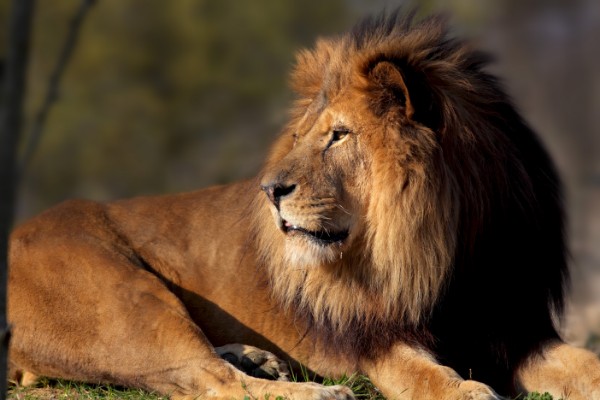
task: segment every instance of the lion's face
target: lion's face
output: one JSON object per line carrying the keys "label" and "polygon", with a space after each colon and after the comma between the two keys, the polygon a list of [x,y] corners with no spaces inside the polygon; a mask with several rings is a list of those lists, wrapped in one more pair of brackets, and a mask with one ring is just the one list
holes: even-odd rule
{"label": "lion's face", "polygon": [[268,196],[275,224],[286,238],[286,255],[289,261],[297,265],[319,264],[340,259],[356,239],[364,235],[363,223],[368,199],[368,192],[372,189],[368,178],[370,161],[364,137],[364,119],[356,118],[362,113],[357,108],[356,92],[347,90],[330,100],[321,95],[308,107],[305,114],[293,128],[286,140],[292,143],[287,153],[279,160],[268,167],[261,182],[261,186]]}
{"label": "lion's face", "polygon": [[[360,314],[376,313],[381,321],[391,318],[417,321],[432,308],[442,287],[454,255],[458,216],[457,190],[452,172],[447,166],[432,108],[421,85],[411,73],[380,53],[366,49],[363,54],[351,56],[353,49],[337,42],[321,42],[314,53],[300,53],[293,81],[298,97],[290,122],[273,147],[263,170],[260,184],[265,194],[257,198],[260,203],[255,214],[256,230],[261,260],[268,268],[274,296],[284,305],[311,311],[313,318],[335,321],[336,329],[341,329]],[[357,304],[373,304],[372,310],[365,310]]]}

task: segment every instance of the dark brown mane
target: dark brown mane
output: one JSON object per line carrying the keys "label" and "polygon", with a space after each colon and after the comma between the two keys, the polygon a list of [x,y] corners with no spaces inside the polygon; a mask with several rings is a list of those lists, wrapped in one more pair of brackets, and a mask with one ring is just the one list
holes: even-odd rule
{"label": "dark brown mane", "polygon": [[[413,119],[421,125],[409,133],[417,138],[426,133],[434,137],[438,176],[429,175],[424,183],[433,192],[416,194],[431,219],[418,229],[424,241],[415,240],[386,254],[392,266],[396,260],[417,260],[403,276],[418,275],[432,284],[430,298],[421,293],[405,293],[389,297],[388,302],[407,303],[392,307],[394,314],[373,309],[335,319],[336,314],[322,314],[307,303],[301,282],[289,277],[290,285],[281,290],[284,305],[293,309],[329,347],[357,357],[376,357],[398,340],[417,342],[433,351],[439,358],[465,376],[472,376],[506,387],[510,385],[510,372],[535,344],[557,337],[551,318],[562,313],[564,292],[568,277],[563,231],[563,217],[559,179],[550,159],[532,131],[522,120],[496,78],[484,70],[490,57],[473,49],[469,43],[451,36],[445,18],[438,16],[416,21],[414,14],[402,19],[397,11],[362,20],[348,35],[336,39],[319,41],[314,51],[300,51],[291,83],[299,95],[289,126],[294,126],[316,99],[327,99],[349,85],[365,91],[374,115],[387,115],[403,95],[376,96],[377,89],[366,88],[363,82],[375,65],[383,61],[394,65],[402,74],[415,109]],[[279,160],[292,144],[285,134],[275,147],[268,163]],[[266,239],[258,245],[264,249],[263,259],[273,259],[275,244]],[[451,222],[453,213],[457,214],[457,227],[443,227],[447,222],[434,220],[435,216]],[[365,251],[372,251],[373,240],[365,238]],[[431,256],[432,248],[442,243],[439,256]],[[531,334],[526,329],[531,323],[540,328]],[[449,265],[430,265],[441,261],[449,256]],[[349,280],[360,276],[358,264]],[[282,268],[271,271],[272,275],[285,273]],[[330,302],[341,301],[332,296]]]}

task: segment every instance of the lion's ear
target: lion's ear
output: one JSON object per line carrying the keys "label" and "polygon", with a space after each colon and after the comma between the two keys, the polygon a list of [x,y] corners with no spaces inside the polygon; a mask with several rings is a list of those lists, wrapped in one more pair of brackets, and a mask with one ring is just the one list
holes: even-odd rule
{"label": "lion's ear", "polygon": [[398,68],[390,62],[386,61],[380,61],[368,72],[368,78],[371,84],[371,93],[375,95],[374,100],[379,103],[377,105],[379,113],[383,113],[387,111],[392,107],[400,107],[403,111],[408,119],[412,119],[414,113],[414,109],[411,103],[409,92],[402,75]]}
{"label": "lion's ear", "polygon": [[439,125],[439,117],[429,88],[419,75],[406,66],[402,67],[391,61],[384,60],[374,63],[367,71],[368,88],[371,98],[371,102],[376,113],[382,115],[392,110],[403,114],[409,120],[416,121],[433,129],[437,129]]}

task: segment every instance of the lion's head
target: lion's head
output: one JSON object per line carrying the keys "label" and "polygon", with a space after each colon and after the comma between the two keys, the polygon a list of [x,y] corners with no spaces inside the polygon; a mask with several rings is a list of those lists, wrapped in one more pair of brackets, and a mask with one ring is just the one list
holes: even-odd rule
{"label": "lion's head", "polygon": [[[291,82],[298,95],[290,122],[272,150],[262,174],[259,212],[256,216],[258,247],[269,274],[275,298],[298,314],[307,316],[315,326],[347,339],[352,331],[361,331],[359,340],[372,341],[391,332],[419,329],[431,315],[458,269],[471,268],[474,247],[501,234],[495,218],[520,208],[525,214],[535,207],[535,180],[522,160],[511,132],[527,130],[494,79],[482,70],[485,59],[466,44],[448,37],[445,22],[435,17],[416,24],[393,16],[366,20],[347,36],[318,42],[314,50],[300,52]],[[553,292],[544,296],[559,298],[560,288],[545,288]],[[482,235],[491,232],[495,234],[482,240]],[[372,336],[373,327],[382,328]]]}

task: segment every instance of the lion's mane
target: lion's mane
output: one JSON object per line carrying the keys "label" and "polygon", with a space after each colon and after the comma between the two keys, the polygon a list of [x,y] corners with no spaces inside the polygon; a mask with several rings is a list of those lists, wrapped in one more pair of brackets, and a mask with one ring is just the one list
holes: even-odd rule
{"label": "lion's mane", "polygon": [[[347,356],[366,357],[378,355],[398,339],[418,342],[466,376],[471,376],[470,367],[491,358],[497,365],[475,371],[482,376],[499,367],[508,372],[538,341],[555,337],[551,314],[562,311],[564,284],[567,280],[560,185],[552,163],[528,126],[524,123],[495,78],[486,72],[487,56],[473,50],[468,43],[451,37],[444,19],[436,16],[416,23],[413,18],[401,19],[397,13],[366,19],[345,36],[317,42],[315,50],[299,52],[291,83],[298,95],[287,131],[291,130],[325,86],[329,92],[351,85],[363,92],[374,114],[384,116],[397,99],[382,96],[367,80],[368,71],[381,60],[393,63],[403,74],[414,108],[413,119],[423,127],[402,135],[390,131],[389,148],[373,148],[372,179],[377,190],[372,193],[364,235],[354,245],[354,250],[334,264],[295,269],[286,264],[282,237],[271,220],[265,195],[257,196],[255,219],[257,245],[274,297],[325,342]],[[279,161],[291,148],[291,135],[283,134],[272,150],[265,168]],[[410,184],[406,187],[397,175],[399,166],[410,171]],[[411,146],[412,159],[401,159],[401,146]],[[393,129],[393,121],[383,120],[381,129]],[[528,323],[543,328],[532,334],[527,331]],[[492,383],[503,376],[485,376]]]}

